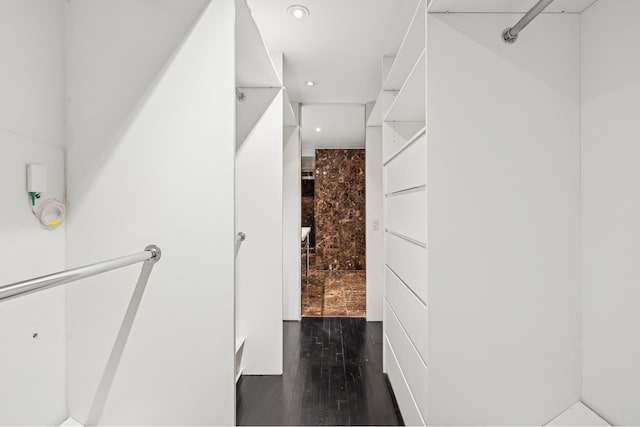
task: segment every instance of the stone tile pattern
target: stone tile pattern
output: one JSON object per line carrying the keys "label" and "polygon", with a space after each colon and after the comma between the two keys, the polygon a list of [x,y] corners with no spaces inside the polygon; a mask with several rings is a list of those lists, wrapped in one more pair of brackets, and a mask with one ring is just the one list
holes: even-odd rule
{"label": "stone tile pattern", "polygon": [[314,180],[302,180],[301,189],[302,187],[301,216],[301,226],[306,227],[311,227],[310,242],[311,247],[315,247],[315,234],[314,195]]}
{"label": "stone tile pattern", "polygon": [[314,197],[315,203],[316,270],[362,270],[366,269],[365,214],[365,149],[321,149],[316,151],[316,163]]}
{"label": "stone tile pattern", "polygon": [[339,316],[362,317],[366,316],[366,272],[362,270],[320,270],[314,269],[315,261],[315,256],[311,253],[310,262],[311,267],[308,286],[306,282],[305,273],[305,258],[302,256],[302,317],[308,317]]}

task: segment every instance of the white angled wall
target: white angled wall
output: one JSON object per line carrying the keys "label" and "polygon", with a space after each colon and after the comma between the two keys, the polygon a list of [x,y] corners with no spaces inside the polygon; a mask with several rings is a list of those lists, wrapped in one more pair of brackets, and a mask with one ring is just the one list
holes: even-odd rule
{"label": "white angled wall", "polygon": [[[300,232],[301,222],[301,148],[300,131],[298,127],[289,126],[284,128],[283,167],[283,289],[283,320],[300,320],[301,314],[301,246]],[[296,112],[299,104],[295,103],[293,107]],[[285,109],[289,107],[284,105]]]}
{"label": "white angled wall", "polygon": [[640,40],[640,27],[637,20],[640,15],[640,2],[633,0],[600,0],[582,14],[582,182],[583,256],[582,269],[583,293],[583,401],[614,425],[640,425],[640,339],[640,269],[640,166],[640,131],[637,124],[640,114],[640,57],[637,52]]}
{"label": "white angled wall", "polygon": [[427,102],[429,221],[428,371],[429,379],[427,423],[437,425],[542,425],[580,399],[580,158],[579,15],[540,15],[513,46],[501,42],[500,32],[522,16],[514,14],[430,14],[428,20]]}
{"label": "white angled wall", "polygon": [[[65,268],[65,224],[53,231],[43,230],[31,212],[26,187],[26,163],[45,163],[48,168],[48,190],[42,197],[64,199],[64,124],[63,1],[24,0],[0,2],[0,183],[0,285],[6,284],[60,271]],[[0,303],[0,366],[0,425],[57,425],[66,418],[65,375],[64,289],[55,289]]]}
{"label": "white angled wall", "polygon": [[[84,1],[72,1],[69,7],[69,136],[69,189],[71,201],[67,233],[68,265],[79,265],[142,250],[150,242],[162,247],[162,258],[153,271],[101,416],[88,421],[100,425],[230,425],[234,423],[234,321],[233,222],[235,133],[234,84],[234,8],[232,0],[212,0],[198,19],[203,2],[138,2]],[[140,270],[138,265],[75,283],[67,288],[67,318],[70,413],[84,423]]]}
{"label": "white angled wall", "polygon": [[68,128],[69,136],[68,144],[74,148],[69,153],[69,162],[74,164],[69,173],[70,186],[76,186],[76,198],[79,183],[89,179],[96,172],[92,170],[95,162],[99,162],[102,155],[108,155],[109,143],[125,130],[131,115],[144,99],[151,83],[184,38],[186,33],[210,0],[169,1],[139,0],[68,0],[66,10],[66,35],[67,63],[66,73],[68,101],[67,114],[74,126]]}
{"label": "white angled wall", "polygon": [[[236,333],[238,337],[246,339],[242,357],[242,367],[245,374],[282,374],[283,364],[282,356],[283,283],[283,94],[281,89],[243,89],[248,96],[244,104],[248,105],[260,98],[260,93],[274,93],[272,100],[246,138],[238,141],[235,164],[236,188],[235,207],[236,231],[246,233],[246,240],[237,247],[236,263]],[[238,114],[244,114],[244,109],[238,108]]]}

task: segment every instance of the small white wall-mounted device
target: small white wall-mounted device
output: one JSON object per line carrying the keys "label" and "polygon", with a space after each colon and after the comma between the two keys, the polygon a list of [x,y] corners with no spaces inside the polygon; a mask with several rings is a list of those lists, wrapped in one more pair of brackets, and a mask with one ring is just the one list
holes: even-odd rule
{"label": "small white wall-mounted device", "polygon": [[30,193],[42,193],[47,191],[47,166],[40,164],[27,164],[27,191]]}
{"label": "small white wall-mounted device", "polygon": [[39,220],[44,229],[52,230],[58,227],[64,220],[66,216],[66,209],[64,203],[54,199],[41,200],[38,204],[36,199],[40,199],[43,193],[47,191],[48,178],[47,171],[47,166],[42,164],[27,164],[27,190],[29,197],[31,211]]}

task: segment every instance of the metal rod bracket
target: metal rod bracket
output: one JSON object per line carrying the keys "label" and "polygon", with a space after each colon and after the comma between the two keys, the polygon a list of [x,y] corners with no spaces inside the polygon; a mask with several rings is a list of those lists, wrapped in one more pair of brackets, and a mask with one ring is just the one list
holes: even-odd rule
{"label": "metal rod bracket", "polygon": [[147,251],[151,251],[152,255],[151,257],[147,262],[157,263],[160,259],[162,254],[161,250],[158,246],[154,245],[149,245],[143,250]]}
{"label": "metal rod bracket", "polygon": [[519,33],[527,26],[555,0],[539,0],[514,26],[506,28],[502,33],[502,39],[505,43],[512,44],[517,41]]}
{"label": "metal rod bracket", "polygon": [[518,35],[515,35],[511,34],[511,31],[512,27],[507,27],[502,33],[502,38],[505,43],[512,44],[516,42],[518,38]]}

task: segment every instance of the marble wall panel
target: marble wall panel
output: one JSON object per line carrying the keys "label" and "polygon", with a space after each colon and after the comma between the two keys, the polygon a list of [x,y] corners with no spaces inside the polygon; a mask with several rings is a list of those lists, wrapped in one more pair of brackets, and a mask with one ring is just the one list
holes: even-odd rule
{"label": "marble wall panel", "polygon": [[301,196],[302,194],[301,207],[301,226],[306,227],[311,227],[310,240],[310,244],[312,248],[315,247],[315,225],[314,204],[315,206],[314,197],[314,180],[302,180],[302,189]]}
{"label": "marble wall panel", "polygon": [[323,149],[316,151],[316,163],[314,197],[315,213],[316,269],[321,270],[364,270],[366,266],[365,219],[365,149]]}

